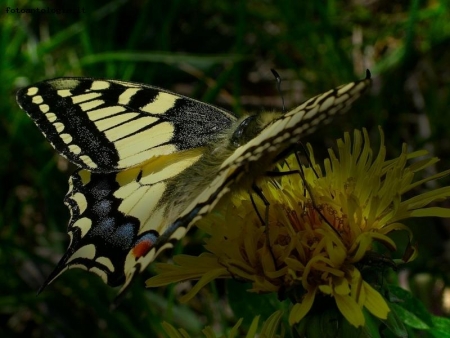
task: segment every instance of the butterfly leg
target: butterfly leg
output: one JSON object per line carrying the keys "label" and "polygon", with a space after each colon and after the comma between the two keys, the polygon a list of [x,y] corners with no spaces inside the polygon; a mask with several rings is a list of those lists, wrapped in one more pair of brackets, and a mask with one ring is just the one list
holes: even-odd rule
{"label": "butterfly leg", "polygon": [[256,205],[252,196],[251,197],[252,204],[260,219],[263,225],[267,227],[268,226],[269,218],[269,209],[270,203],[264,195],[264,194],[261,188],[259,187],[254,183],[252,185],[252,189],[255,194],[262,200],[265,206],[265,210],[264,221],[262,218],[258,210],[257,209]]}
{"label": "butterfly leg", "polygon": [[[299,169],[294,170],[282,171],[269,171],[265,174],[272,177],[279,177],[287,175],[298,174],[301,178],[303,182],[304,190],[304,194],[306,197],[306,192],[308,192],[314,209],[320,216],[340,238],[340,235],[337,230],[333,227],[318,207],[312,190],[306,179],[302,164],[299,155],[299,153],[307,154],[306,148],[301,142],[294,147],[298,149],[299,147],[302,149],[296,151],[292,148],[282,153],[286,156],[287,153],[294,153],[298,164]],[[316,177],[319,177],[317,173],[314,168],[309,156],[306,156],[308,162]]]}
{"label": "butterfly leg", "polygon": [[[266,221],[265,220],[261,215],[257,207],[252,193],[249,193],[249,196],[253,207],[262,225],[266,225]],[[259,189],[255,184],[253,184],[255,187]],[[252,185],[252,190],[254,190],[253,186]]]}
{"label": "butterfly leg", "polygon": [[270,238],[269,215],[269,211],[270,203],[264,195],[263,190],[258,186],[254,183],[252,185],[252,189],[253,191],[263,202],[265,206],[265,211],[264,220],[258,210],[253,198],[252,194],[250,194],[250,198],[252,202],[252,204],[261,222],[265,227],[266,243],[266,245],[268,248],[272,257],[272,258],[276,268],[277,264],[275,256],[272,250],[272,248],[270,244]]}

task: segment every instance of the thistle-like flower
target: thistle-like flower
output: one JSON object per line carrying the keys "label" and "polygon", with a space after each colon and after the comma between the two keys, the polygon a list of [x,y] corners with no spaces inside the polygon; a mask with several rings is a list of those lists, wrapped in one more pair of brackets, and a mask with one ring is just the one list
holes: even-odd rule
{"label": "thistle-like flower", "polygon": [[[375,157],[370,145],[366,130],[354,132],[353,141],[348,133],[337,141],[337,155],[331,149],[322,169],[315,161],[312,149],[308,144],[311,165],[301,167],[294,154],[278,165],[277,175],[263,179],[258,184],[269,203],[268,212],[263,202],[258,196],[251,198],[247,192],[237,192],[222,200],[213,212],[197,225],[210,235],[205,241],[206,252],[197,257],[182,255],[174,257],[175,264],[157,264],[159,274],[147,281],[147,286],[153,287],[186,280],[200,280],[181,300],[186,301],[193,297],[204,285],[217,278],[236,278],[251,282],[250,292],[263,293],[275,292],[290,298],[293,304],[289,317],[290,326],[300,322],[310,311],[316,301],[325,297],[334,301],[339,311],[350,324],[357,327],[365,325],[364,309],[379,319],[386,319],[390,310],[387,302],[375,287],[372,280],[365,280],[361,272],[368,255],[373,254],[375,242],[381,243],[391,250],[396,250],[396,244],[388,235],[391,231],[402,230],[407,232],[412,243],[412,233],[401,221],[408,218],[429,216],[450,217],[450,210],[437,207],[427,207],[430,203],[450,197],[450,187],[441,188],[403,199],[403,195],[423,183],[447,175],[449,171],[439,173],[418,181],[414,181],[414,174],[438,162],[438,158],[425,158],[408,165],[408,161],[427,154],[423,151],[408,153],[405,145],[399,157],[387,161],[382,130],[380,149]],[[414,259],[416,252],[411,244],[409,253],[403,257],[405,262]]]}

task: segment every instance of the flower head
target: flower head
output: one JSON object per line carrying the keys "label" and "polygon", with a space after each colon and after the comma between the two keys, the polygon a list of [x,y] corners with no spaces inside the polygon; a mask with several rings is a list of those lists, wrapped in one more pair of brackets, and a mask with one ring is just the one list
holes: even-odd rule
{"label": "flower head", "polygon": [[[448,171],[414,182],[414,174],[435,163],[437,158],[422,159],[408,165],[406,161],[427,154],[422,151],[407,154],[406,145],[398,158],[387,161],[382,132],[380,150],[375,157],[371,148],[366,130],[362,134],[359,130],[354,132],[353,143],[348,133],[337,142],[338,151],[337,155],[331,150],[323,168],[316,164],[310,145],[309,147],[311,166],[301,166],[295,155],[288,157],[278,168],[277,176],[258,181],[264,197],[250,196],[246,191],[238,192],[220,202],[213,213],[197,225],[209,234],[205,247],[208,252],[196,257],[179,255],[173,259],[177,265],[158,264],[159,274],[148,281],[147,286],[157,286],[183,280],[200,279],[196,285],[182,300],[187,300],[194,296],[199,289],[215,278],[233,277],[251,282],[252,286],[249,291],[259,293],[275,292],[287,295],[294,303],[289,318],[291,326],[307,315],[318,297],[332,297],[343,316],[355,327],[364,325],[364,308],[377,318],[386,319],[389,311],[387,303],[377,290],[362,277],[360,266],[367,254],[372,252],[376,241],[395,251],[397,244],[387,235],[394,230],[406,230],[412,240],[411,231],[399,221],[412,217],[433,216],[450,217],[450,210],[434,207],[425,207],[432,202],[450,196],[450,187],[442,188],[402,200],[402,195],[424,182],[444,176]],[[413,249],[405,261],[416,257]],[[268,207],[264,204],[263,197],[270,203]]]}

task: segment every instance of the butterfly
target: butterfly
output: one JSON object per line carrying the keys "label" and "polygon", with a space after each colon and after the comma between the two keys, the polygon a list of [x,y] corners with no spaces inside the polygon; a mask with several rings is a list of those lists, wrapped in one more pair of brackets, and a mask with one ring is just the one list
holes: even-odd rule
{"label": "butterfly", "polygon": [[68,249],[42,286],[40,292],[68,268],[81,268],[97,274],[110,286],[122,286],[120,293],[127,288],[135,276],[146,268],[160,252],[173,247],[199,219],[207,215],[221,198],[231,190],[248,188],[266,173],[284,153],[322,124],[327,123],[335,114],[344,112],[370,85],[370,73],[367,69],[365,78],[336,88],[314,97],[288,112],[263,112],[238,118],[226,110],[159,88],[143,84],[114,80],[86,78],[58,78],[37,83],[17,91],[17,103],[25,110],[57,152],[79,167],[69,178],[69,190],[64,201],[70,211],[71,216],[68,226],[70,241]]}

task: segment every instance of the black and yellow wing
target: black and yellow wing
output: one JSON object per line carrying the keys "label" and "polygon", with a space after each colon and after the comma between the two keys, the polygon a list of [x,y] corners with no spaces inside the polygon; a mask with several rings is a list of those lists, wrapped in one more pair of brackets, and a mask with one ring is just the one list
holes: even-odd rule
{"label": "black and yellow wing", "polygon": [[[68,231],[71,240],[68,250],[43,286],[49,283],[67,268],[79,267],[97,273],[109,285],[123,285],[122,290],[127,287],[135,275],[143,270],[162,250],[173,247],[174,243],[182,237],[196,221],[210,212],[214,206],[227,192],[249,186],[273,166],[278,156],[337,113],[346,111],[370,84],[370,72],[366,79],[348,84],[314,97],[287,113],[264,113],[246,117],[238,121],[229,112],[149,86],[106,80],[78,79],[60,79],[43,82],[21,90],[18,95],[18,102],[31,116],[57,150],[80,167],[69,179],[69,191],[65,199],[71,213]],[[160,91],[172,97],[170,104],[158,100],[159,94],[145,96],[156,103],[152,112],[144,99],[132,96],[139,92],[127,90],[140,87],[146,92]],[[104,94],[91,96],[91,101],[100,100],[102,105],[94,107],[94,103],[83,105],[75,97],[92,93]],[[74,152],[64,134],[69,134],[82,151]],[[120,122],[123,114],[135,113],[129,122]],[[68,100],[61,100],[59,90],[69,91]],[[103,119],[114,126],[104,129],[99,121]],[[115,129],[120,137],[116,138],[104,131]],[[114,111],[124,108],[126,112],[108,114],[108,106]],[[89,113],[98,109],[103,109],[104,117]],[[113,154],[102,158],[98,148]],[[62,129],[57,123],[70,125],[70,129]],[[147,115],[156,121],[145,123]],[[139,118],[143,119],[140,128],[136,128]],[[165,135],[160,140],[153,135]],[[157,152],[166,146],[168,151]],[[183,118],[172,118],[184,114]],[[128,91],[125,98],[119,98]]]}
{"label": "black and yellow wing", "polygon": [[26,111],[55,149],[62,155],[81,168],[96,172],[109,172],[121,170],[135,166],[155,156],[167,155],[184,150],[202,146],[213,140],[220,132],[229,128],[236,119],[231,113],[213,106],[158,88],[146,85],[121,81],[84,78],[58,78],[41,82],[19,91],[17,95],[17,101],[22,109]]}

